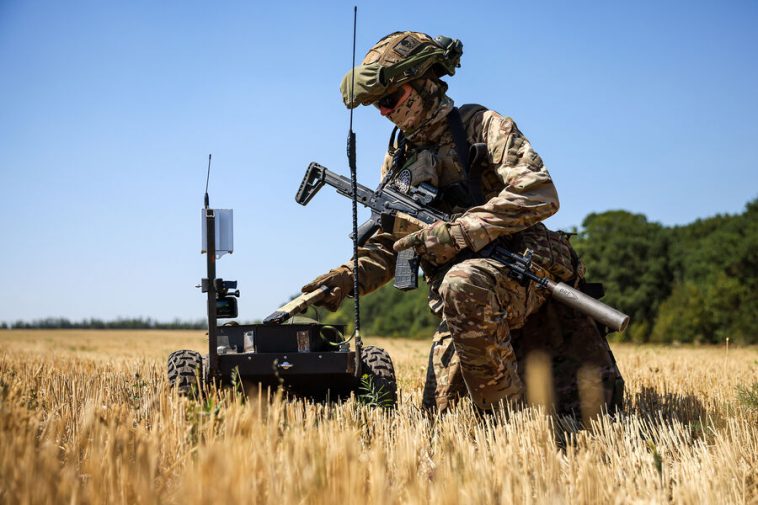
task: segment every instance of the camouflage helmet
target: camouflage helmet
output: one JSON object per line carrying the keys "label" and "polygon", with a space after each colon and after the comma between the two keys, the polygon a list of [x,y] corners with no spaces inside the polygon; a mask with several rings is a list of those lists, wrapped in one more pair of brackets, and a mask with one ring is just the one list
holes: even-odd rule
{"label": "camouflage helmet", "polygon": [[[460,60],[462,53],[462,42],[441,35],[433,39],[425,33],[405,31],[393,33],[383,38],[370,49],[361,64],[345,74],[340,85],[343,101],[348,108],[372,104],[404,83],[424,76],[430,71],[435,78],[445,75],[454,75],[456,68],[460,67]],[[351,87],[354,83],[353,96],[351,101]]]}

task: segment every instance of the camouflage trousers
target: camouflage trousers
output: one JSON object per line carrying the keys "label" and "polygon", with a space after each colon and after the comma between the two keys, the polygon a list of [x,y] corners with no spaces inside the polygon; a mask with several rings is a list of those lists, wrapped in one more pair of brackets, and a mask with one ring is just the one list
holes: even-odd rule
{"label": "camouflage trousers", "polygon": [[444,412],[459,398],[468,394],[477,407],[486,410],[500,402],[515,403],[528,400],[533,403],[540,403],[562,414],[580,414],[587,418],[604,408],[612,411],[622,407],[624,383],[606,340],[594,322],[586,316],[555,302],[546,301],[544,291],[531,284],[526,288],[510,277],[501,265],[491,260],[478,258],[456,264],[444,276],[437,290],[442,304],[443,320],[435,333],[430,353],[422,404],[426,408]]}
{"label": "camouflage trousers", "polygon": [[545,294],[531,283],[527,288],[508,275],[508,270],[498,262],[485,258],[472,258],[455,265],[446,272],[438,288],[438,293],[442,303],[443,320],[435,334],[430,355],[424,394],[424,406],[446,409],[451,401],[467,392],[474,403],[481,409],[488,409],[501,402],[518,402],[523,398],[525,387],[519,374],[517,359],[511,339],[511,330],[522,327],[529,316],[536,312],[545,301]]}

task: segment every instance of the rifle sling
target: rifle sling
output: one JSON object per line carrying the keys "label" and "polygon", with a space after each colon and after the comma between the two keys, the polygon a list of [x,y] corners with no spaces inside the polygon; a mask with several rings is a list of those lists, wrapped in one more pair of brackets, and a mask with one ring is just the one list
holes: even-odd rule
{"label": "rifle sling", "polygon": [[457,156],[464,169],[468,192],[474,205],[479,205],[485,202],[481,187],[481,176],[482,162],[486,157],[486,145],[482,144],[476,144],[472,145],[468,142],[460,113],[458,108],[455,106],[447,116],[448,126],[452,135]]}
{"label": "rifle sling", "polygon": [[469,151],[470,145],[467,140],[464,127],[460,113],[457,107],[453,107],[447,117],[448,126],[453,137],[455,150],[459,160],[464,169],[467,179],[469,176]]}

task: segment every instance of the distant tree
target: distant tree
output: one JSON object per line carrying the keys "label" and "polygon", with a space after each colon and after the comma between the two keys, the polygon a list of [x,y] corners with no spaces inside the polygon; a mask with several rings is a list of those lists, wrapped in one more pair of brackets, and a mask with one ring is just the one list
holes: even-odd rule
{"label": "distant tree", "polygon": [[679,340],[714,343],[722,342],[728,337],[734,342],[749,343],[758,343],[758,296],[758,199],[747,204],[745,213],[734,216],[720,215],[670,230],[671,242],[670,261],[676,283],[671,298],[662,305],[653,332],[653,339],[657,341]]}
{"label": "distant tree", "polygon": [[[439,323],[439,319],[429,310],[427,303],[427,285],[421,280],[418,289],[405,292],[398,290],[390,283],[371,294],[361,297],[361,313],[362,333],[377,336],[393,336],[417,338],[430,338]],[[348,333],[352,333],[353,323],[353,300],[348,298],[335,313],[326,313],[323,317],[328,324],[346,324]]]}

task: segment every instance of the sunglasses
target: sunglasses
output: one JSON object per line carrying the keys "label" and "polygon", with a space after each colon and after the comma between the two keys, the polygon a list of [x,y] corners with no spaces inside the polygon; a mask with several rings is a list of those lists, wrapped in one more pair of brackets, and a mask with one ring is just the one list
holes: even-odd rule
{"label": "sunglasses", "polygon": [[376,102],[374,104],[378,109],[391,111],[396,108],[410,93],[410,86],[403,86],[395,91],[382,97]]}

